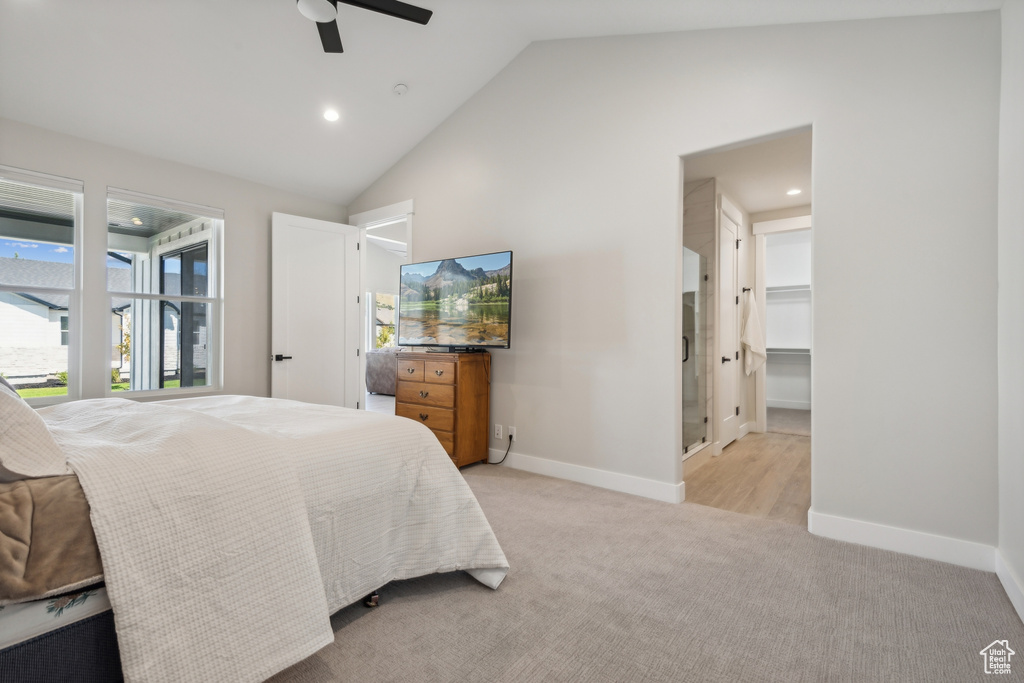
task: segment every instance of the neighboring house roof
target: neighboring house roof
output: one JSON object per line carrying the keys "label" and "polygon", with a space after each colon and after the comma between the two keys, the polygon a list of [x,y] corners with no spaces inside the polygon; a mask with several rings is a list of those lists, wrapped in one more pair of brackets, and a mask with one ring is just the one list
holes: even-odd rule
{"label": "neighboring house roof", "polygon": [[[29,259],[0,257],[0,284],[11,286],[42,287],[47,288],[72,288],[74,283],[74,264]],[[18,293],[24,298],[56,310],[67,310],[70,295]],[[107,268],[108,287],[116,291],[131,291],[131,270],[127,268]],[[115,298],[111,307],[115,310],[121,310],[132,304],[128,298]]]}

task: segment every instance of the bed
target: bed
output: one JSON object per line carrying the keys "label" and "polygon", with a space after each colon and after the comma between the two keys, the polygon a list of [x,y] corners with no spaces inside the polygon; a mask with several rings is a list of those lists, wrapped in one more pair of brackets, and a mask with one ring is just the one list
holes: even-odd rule
{"label": "bed", "polygon": [[[0,389],[0,476],[0,563],[0,632],[0,675],[26,663],[26,653],[42,645],[56,652],[55,667],[66,657],[67,666],[109,667],[112,657],[127,680],[262,680],[308,656],[334,639],[328,616],[394,580],[463,569],[485,586],[496,589],[507,572],[508,562],[470,489],[430,431],[413,421],[382,414],[257,397],[220,396],[142,403],[117,398],[76,401],[34,411],[11,391]],[[74,618],[54,631],[20,633],[3,641],[7,618],[34,612],[43,622]]]}

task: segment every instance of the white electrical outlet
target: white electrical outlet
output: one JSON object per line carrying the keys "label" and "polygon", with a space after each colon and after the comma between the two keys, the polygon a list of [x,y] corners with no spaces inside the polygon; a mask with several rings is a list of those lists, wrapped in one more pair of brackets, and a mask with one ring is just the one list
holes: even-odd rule
{"label": "white electrical outlet", "polygon": [[514,441],[516,440],[516,427],[512,426],[508,426],[508,434],[511,440]]}
{"label": "white electrical outlet", "polygon": [[503,438],[503,429],[502,425],[495,423],[494,428],[494,438],[499,440]]}

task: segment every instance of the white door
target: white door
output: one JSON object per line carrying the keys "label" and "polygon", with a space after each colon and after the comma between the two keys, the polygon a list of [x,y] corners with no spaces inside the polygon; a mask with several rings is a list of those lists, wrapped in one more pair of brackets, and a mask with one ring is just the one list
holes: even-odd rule
{"label": "white door", "polygon": [[714,388],[717,398],[719,422],[719,448],[723,448],[737,438],[740,418],[738,414],[738,369],[740,364],[737,355],[739,348],[739,338],[737,322],[738,310],[735,298],[738,294],[737,275],[738,250],[737,243],[738,225],[721,211],[719,242],[719,290],[717,296],[720,327],[718,333],[720,356],[716,361],[719,367],[718,380]]}
{"label": "white door", "polygon": [[360,325],[358,300],[360,283],[359,230],[352,226],[277,213],[272,218],[271,284],[272,304],[271,393],[273,397],[356,408],[361,406],[359,368]]}

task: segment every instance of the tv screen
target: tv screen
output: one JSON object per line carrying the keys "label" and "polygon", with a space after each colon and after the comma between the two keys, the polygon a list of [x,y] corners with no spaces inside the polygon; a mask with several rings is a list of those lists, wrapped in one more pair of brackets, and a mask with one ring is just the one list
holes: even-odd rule
{"label": "tv screen", "polygon": [[501,252],[410,264],[401,266],[398,320],[398,346],[437,346],[475,348],[482,347],[510,348],[512,278],[512,251]]}

